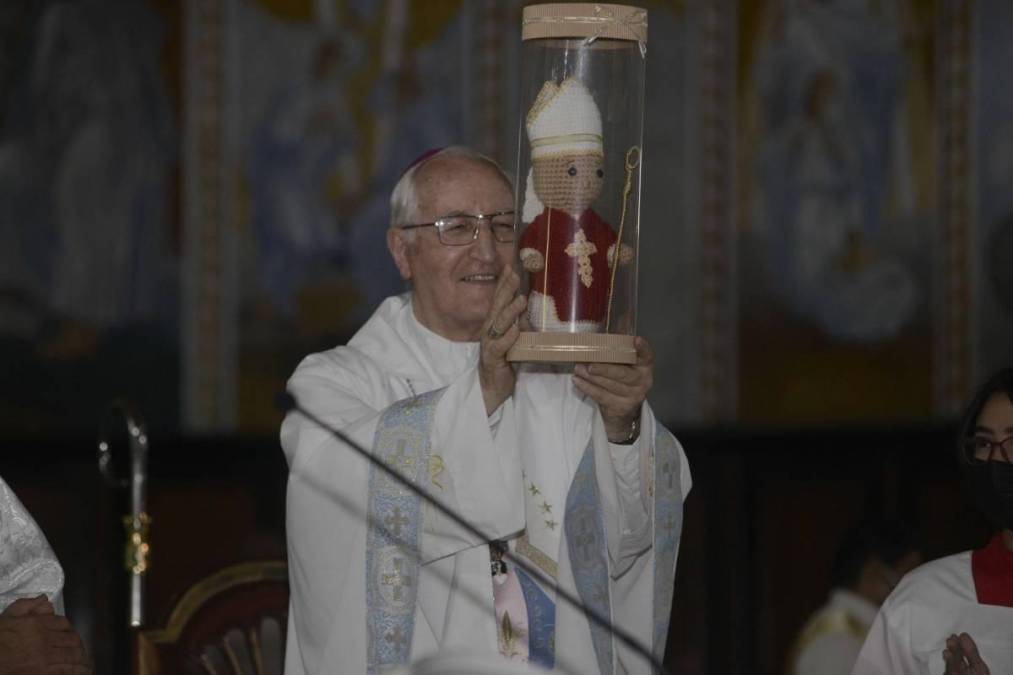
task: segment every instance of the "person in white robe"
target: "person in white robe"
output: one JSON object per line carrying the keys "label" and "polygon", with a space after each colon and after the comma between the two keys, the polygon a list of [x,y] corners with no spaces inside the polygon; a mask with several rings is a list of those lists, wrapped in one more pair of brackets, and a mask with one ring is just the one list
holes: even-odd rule
{"label": "person in white robe", "polygon": [[92,668],[80,637],[63,614],[62,594],[64,581],[63,570],[40,528],[4,480],[0,477],[0,674],[56,672],[66,675],[90,675]]}
{"label": "person in white robe", "polygon": [[852,671],[854,675],[909,674],[983,675],[1013,673],[1013,460],[1013,368],[1005,368],[989,380],[978,392],[965,413],[961,434],[960,465],[971,492],[998,531],[987,546],[929,562],[905,576],[880,609]]}
{"label": "person in white robe", "polygon": [[834,588],[825,604],[809,617],[796,639],[789,662],[788,675],[848,675],[851,671],[865,638],[878,610],[878,606],[861,595],[846,588]]}
{"label": "person in white robe", "polygon": [[[652,382],[651,347],[639,337],[637,364],[514,368],[504,357],[519,333],[517,322],[526,307],[514,266],[513,197],[509,181],[492,161],[465,149],[450,148],[425,157],[407,171],[393,191],[388,247],[411,292],[385,300],[349,344],[305,358],[291,378],[288,390],[300,405],[400,469],[485,535],[476,537],[424,502],[413,508],[411,493],[394,487],[364,459],[296,410],[282,424],[281,440],[289,465],[287,525],[291,595],[286,662],[287,675],[376,672],[443,651],[478,651],[571,673],[649,673],[651,662],[555,595],[564,588],[627,631],[659,662],[664,652],[684,498],[692,484],[683,449],[654,417],[645,399]],[[495,539],[545,575],[533,578],[497,559]],[[467,229],[471,243],[447,245],[452,225]]]}
{"label": "person in white robe", "polygon": [[904,575],[924,560],[905,525],[890,520],[868,519],[858,524],[845,533],[838,548],[830,572],[832,590],[826,603],[808,618],[797,636],[789,655],[787,671],[789,675],[849,675],[880,606]]}

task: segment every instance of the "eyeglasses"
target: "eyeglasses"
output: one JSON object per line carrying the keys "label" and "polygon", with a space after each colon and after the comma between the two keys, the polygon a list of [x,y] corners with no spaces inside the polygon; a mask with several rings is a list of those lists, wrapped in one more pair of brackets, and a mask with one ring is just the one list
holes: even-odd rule
{"label": "eyeglasses", "polygon": [[405,225],[400,228],[406,230],[425,227],[435,227],[440,241],[443,245],[455,246],[468,245],[477,239],[480,221],[487,221],[491,232],[496,241],[502,243],[511,243],[515,239],[514,216],[514,210],[508,210],[487,214],[461,214],[442,217],[433,222]]}
{"label": "eyeglasses", "polygon": [[1013,435],[998,441],[979,436],[966,438],[963,443],[965,458],[972,463],[977,463],[994,460],[998,461],[1013,462]]}

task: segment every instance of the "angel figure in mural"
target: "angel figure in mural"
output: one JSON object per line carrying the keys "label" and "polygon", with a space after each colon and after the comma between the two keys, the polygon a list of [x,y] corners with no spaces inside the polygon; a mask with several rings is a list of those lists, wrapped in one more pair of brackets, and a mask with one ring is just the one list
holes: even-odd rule
{"label": "angel figure in mural", "polygon": [[252,134],[249,171],[254,226],[259,244],[263,278],[275,309],[288,316],[293,310],[294,294],[320,264],[341,269],[347,265],[350,218],[362,199],[363,188],[358,131],[347,98],[348,81],[361,60],[361,46],[356,39],[344,34],[324,37],[313,51],[305,76],[275,92],[262,121]]}
{"label": "angel figure in mural", "polygon": [[105,330],[136,321],[156,321],[166,290],[174,288],[168,221],[169,165],[174,155],[175,137],[159,58],[165,27],[148,5],[127,0],[83,0],[49,4],[39,20],[24,104],[32,116],[17,139],[6,139],[0,149],[0,177],[7,192],[10,162],[17,162],[17,172],[34,178],[7,193],[19,207],[2,217],[21,219],[14,227],[49,234],[46,250],[4,247],[1,257],[44,256],[35,262],[46,271],[43,304],[54,328],[40,343],[41,355],[54,358],[81,356],[93,352]]}
{"label": "angel figure in mural", "polygon": [[757,66],[764,129],[760,167],[764,198],[760,220],[768,238],[781,293],[794,312],[815,322],[827,335],[842,341],[873,342],[894,337],[909,323],[917,308],[919,292],[912,270],[884,246],[888,189],[907,169],[892,143],[900,113],[901,54],[896,27],[872,16],[853,1],[828,3],[790,2],[781,11],[776,39],[771,39]]}

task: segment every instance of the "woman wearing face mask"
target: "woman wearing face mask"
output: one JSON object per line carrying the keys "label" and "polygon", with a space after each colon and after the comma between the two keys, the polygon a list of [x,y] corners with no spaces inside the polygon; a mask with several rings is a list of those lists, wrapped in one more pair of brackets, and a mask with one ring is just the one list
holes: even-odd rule
{"label": "woman wearing face mask", "polygon": [[969,405],[962,421],[958,459],[968,490],[998,530],[986,547],[929,562],[907,575],[882,606],[856,662],[852,675],[894,674],[997,675],[1013,674],[1013,368],[1003,368],[984,384]]}

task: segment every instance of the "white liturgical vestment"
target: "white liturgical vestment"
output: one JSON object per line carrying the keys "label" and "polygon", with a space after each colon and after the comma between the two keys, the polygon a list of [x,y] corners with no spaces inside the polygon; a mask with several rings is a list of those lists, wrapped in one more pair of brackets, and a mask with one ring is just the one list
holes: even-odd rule
{"label": "white liturgical vestment", "polygon": [[[655,433],[665,431],[644,404],[638,441],[627,447],[608,443],[597,405],[574,388],[569,372],[524,367],[518,376],[514,395],[489,417],[477,376],[478,344],[448,341],[417,323],[408,294],[386,299],[348,345],[307,357],[292,376],[288,388],[299,404],[370,449],[386,411],[399,403],[445,387],[433,413],[425,488],[491,539],[509,540],[512,549],[575,594],[575,577],[563,531],[569,491],[580,462],[593,461],[608,561],[606,590],[610,616],[650,650],[662,649],[667,624],[679,529],[670,512],[656,519],[655,481],[663,481],[678,496],[678,519],[681,524],[681,502],[691,487],[690,473],[682,449],[675,443],[674,461],[654,467]],[[289,465],[287,524],[291,596],[286,662],[286,674],[367,673],[367,513],[371,507],[369,463],[296,411],[285,418],[280,437]],[[412,661],[443,650],[486,651],[494,659],[499,653],[488,546],[432,508],[422,503],[417,596],[408,656]],[[617,640],[604,652],[582,613],[560,599],[555,603],[555,670],[576,673],[649,673],[649,663]],[[381,583],[404,582],[397,569]],[[657,604],[659,582],[669,590]]]}
{"label": "white liturgical vestment", "polygon": [[0,611],[4,610],[12,603],[21,598],[33,598],[43,594],[47,596],[58,614],[63,614],[62,592],[64,581],[64,573],[44,534],[7,484],[0,477]]}
{"label": "white liturgical vestment", "polygon": [[808,619],[795,643],[788,671],[789,675],[846,675],[850,673],[870,627],[874,620],[878,610],[877,606],[862,596],[846,588],[837,588],[832,591],[827,603]]}
{"label": "white liturgical vestment", "polygon": [[940,675],[946,671],[942,655],[947,637],[965,632],[972,636],[982,657],[994,675],[1013,673],[1013,608],[978,603],[971,561],[972,552],[968,551],[926,563],[906,575],[880,609],[853,669],[853,675]]}

